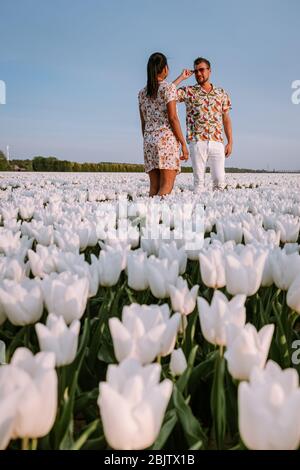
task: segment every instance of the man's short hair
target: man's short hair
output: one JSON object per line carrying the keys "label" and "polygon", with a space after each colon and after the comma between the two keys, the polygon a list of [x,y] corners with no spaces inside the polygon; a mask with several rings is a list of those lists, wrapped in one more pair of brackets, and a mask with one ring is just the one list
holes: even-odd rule
{"label": "man's short hair", "polygon": [[210,70],[211,66],[210,61],[202,57],[199,57],[194,60],[194,67],[199,64],[203,62],[207,65]]}

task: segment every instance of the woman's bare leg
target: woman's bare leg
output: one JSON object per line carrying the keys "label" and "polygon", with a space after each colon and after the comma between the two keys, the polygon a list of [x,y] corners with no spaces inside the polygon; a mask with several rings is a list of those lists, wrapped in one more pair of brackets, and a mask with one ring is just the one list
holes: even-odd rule
{"label": "woman's bare leg", "polygon": [[160,171],[160,185],[158,195],[163,196],[167,194],[170,194],[173,188],[177,172],[176,170],[171,170],[163,169],[161,170]]}
{"label": "woman's bare leg", "polygon": [[160,185],[160,170],[158,169],[154,169],[149,172],[148,173],[150,180],[150,186],[149,197],[151,197],[157,195],[159,191]]}

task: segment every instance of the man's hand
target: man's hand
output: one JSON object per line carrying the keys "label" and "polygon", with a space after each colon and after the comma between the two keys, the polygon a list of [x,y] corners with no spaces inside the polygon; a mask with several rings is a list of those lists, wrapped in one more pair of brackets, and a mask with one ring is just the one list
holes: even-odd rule
{"label": "man's hand", "polygon": [[227,158],[231,155],[232,151],[232,145],[233,144],[229,143],[225,146],[225,157]]}

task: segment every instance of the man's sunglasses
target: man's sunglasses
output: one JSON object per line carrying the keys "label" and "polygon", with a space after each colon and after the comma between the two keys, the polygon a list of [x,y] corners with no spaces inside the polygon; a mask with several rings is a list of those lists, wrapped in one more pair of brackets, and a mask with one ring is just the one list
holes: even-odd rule
{"label": "man's sunglasses", "polygon": [[196,74],[197,72],[201,72],[202,73],[206,70],[208,70],[208,67],[200,67],[202,68],[195,69],[192,71]]}

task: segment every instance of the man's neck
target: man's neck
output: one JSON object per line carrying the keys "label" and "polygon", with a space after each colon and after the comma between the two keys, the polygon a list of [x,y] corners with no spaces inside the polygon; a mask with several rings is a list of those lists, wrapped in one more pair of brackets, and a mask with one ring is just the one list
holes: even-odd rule
{"label": "man's neck", "polygon": [[213,87],[211,83],[209,82],[205,82],[201,87],[205,92],[209,92],[211,91]]}

